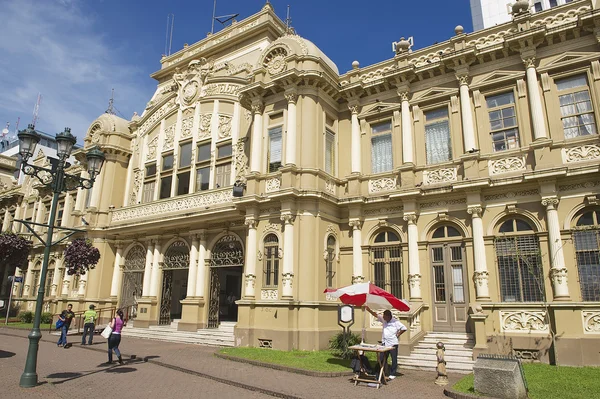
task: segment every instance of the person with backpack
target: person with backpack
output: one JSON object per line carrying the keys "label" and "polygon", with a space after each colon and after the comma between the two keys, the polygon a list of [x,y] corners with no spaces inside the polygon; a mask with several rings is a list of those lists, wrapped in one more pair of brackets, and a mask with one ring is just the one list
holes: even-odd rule
{"label": "person with backpack", "polygon": [[85,340],[87,335],[89,334],[88,345],[92,345],[96,319],[97,319],[97,314],[95,310],[95,305],[91,304],[88,309],[84,314],[84,332],[83,332],[81,345],[85,345]]}
{"label": "person with backpack", "polygon": [[119,350],[119,346],[121,341],[121,332],[124,325],[124,316],[123,312],[120,308],[116,313],[116,316],[109,324],[112,330],[112,331],[108,339],[108,360],[107,364],[112,364],[113,360],[113,350],[117,356],[119,364],[123,364],[122,356]]}
{"label": "person with backpack", "polygon": [[59,316],[59,322],[58,323],[62,322],[61,331],[61,335],[57,343],[57,346],[67,348],[67,334],[70,327],[72,321],[75,316],[74,312],[72,312],[72,304],[68,304],[67,309],[62,312]]}

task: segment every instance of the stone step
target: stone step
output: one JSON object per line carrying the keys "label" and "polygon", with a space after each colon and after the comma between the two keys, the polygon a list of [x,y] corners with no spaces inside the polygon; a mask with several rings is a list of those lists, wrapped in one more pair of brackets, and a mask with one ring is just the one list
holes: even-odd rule
{"label": "stone step", "polygon": [[200,330],[196,332],[180,331],[175,330],[167,332],[158,330],[145,329],[139,328],[140,329],[132,328],[124,330],[126,333],[130,333],[143,334],[147,336],[167,336],[188,337],[192,338],[197,337],[220,337],[233,339],[234,335],[228,332],[216,330]]}
{"label": "stone step", "polygon": [[[451,350],[455,351],[472,350],[474,346],[475,345],[467,344],[458,345],[454,344],[445,344],[445,347],[446,351]],[[437,349],[435,343],[429,343],[419,342],[415,347],[415,349],[423,349],[431,351],[435,351]]]}
{"label": "stone step", "polygon": [[[474,364],[474,361],[472,360],[472,356],[451,356],[445,355],[445,359],[448,364],[465,363],[470,364]],[[437,358],[435,354],[415,354],[413,351],[409,357],[412,359],[417,360],[430,361],[433,365],[433,363],[437,363]]]}
{"label": "stone step", "polygon": [[168,342],[195,344],[210,346],[221,346],[234,347],[234,340],[233,336],[222,337],[218,336],[211,336],[193,335],[157,334],[149,334],[146,332],[132,331],[128,331],[123,333],[124,336]]}
{"label": "stone step", "polygon": [[[448,348],[445,352],[445,356],[471,357],[472,357],[472,350],[448,350]],[[425,348],[415,347],[411,353],[412,354],[420,354],[427,355],[431,354],[435,355],[436,349],[431,348]]]}
{"label": "stone step", "polygon": [[420,342],[433,343],[442,342],[446,345],[447,344],[473,344],[474,346],[474,340],[468,339],[458,339],[438,338],[434,338],[426,336],[425,336],[423,340]]}
{"label": "stone step", "polygon": [[[436,371],[437,361],[431,361],[427,360],[415,359],[409,356],[398,356],[398,364],[400,368],[408,368],[424,370]],[[446,369],[450,371],[458,371],[466,373],[472,372],[473,364],[463,363],[454,363],[452,364],[447,364]]]}
{"label": "stone step", "polygon": [[[400,365],[399,363],[399,369],[406,369],[424,371],[428,371],[432,372],[432,375],[435,376],[437,371],[435,366],[418,364],[406,364]],[[447,371],[451,373],[462,374],[468,374],[472,373],[472,369],[447,368]]]}
{"label": "stone step", "polygon": [[452,339],[474,339],[474,338],[473,334],[465,333],[443,332],[429,332],[425,335],[428,337],[436,337]]}

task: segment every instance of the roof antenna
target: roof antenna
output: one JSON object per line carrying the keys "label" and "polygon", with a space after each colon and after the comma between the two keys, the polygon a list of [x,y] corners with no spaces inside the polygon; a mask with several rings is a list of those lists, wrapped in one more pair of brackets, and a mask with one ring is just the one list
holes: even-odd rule
{"label": "roof antenna", "polygon": [[114,87],[111,92],[111,97],[109,100],[109,102],[107,110],[104,112],[111,115],[115,115],[114,100]]}
{"label": "roof antenna", "polygon": [[232,21],[232,23],[235,22],[235,18],[239,16],[239,13],[220,16],[216,16],[216,6],[217,0],[214,0],[213,13],[213,15],[211,27],[211,34],[214,34],[214,22],[216,21],[220,23],[224,28],[226,24],[226,23]]}
{"label": "roof antenna", "polygon": [[167,26],[166,30],[165,47],[165,56],[171,56],[172,41],[174,22],[174,14],[168,14],[167,17]]}
{"label": "roof antenna", "polygon": [[285,21],[286,25],[286,33],[288,33],[289,34],[293,32],[293,28],[291,26],[292,18],[291,20],[290,13],[290,5],[287,5],[287,16]]}

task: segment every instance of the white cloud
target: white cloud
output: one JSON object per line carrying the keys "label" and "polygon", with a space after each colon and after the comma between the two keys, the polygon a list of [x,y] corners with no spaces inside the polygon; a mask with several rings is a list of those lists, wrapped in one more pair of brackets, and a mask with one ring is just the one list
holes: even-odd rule
{"label": "white cloud", "polygon": [[111,27],[93,19],[95,14],[83,10],[78,0],[2,0],[2,33],[0,37],[0,119],[0,124],[10,120],[13,127],[17,117],[21,116],[21,127],[30,122],[33,108],[39,91],[43,98],[37,128],[52,134],[60,131],[68,125],[81,142],[91,122],[106,109],[112,88],[115,88],[115,106],[129,119],[135,109],[139,114],[152,94],[152,84],[138,66],[126,63],[122,56],[125,49],[111,46],[103,30]]}

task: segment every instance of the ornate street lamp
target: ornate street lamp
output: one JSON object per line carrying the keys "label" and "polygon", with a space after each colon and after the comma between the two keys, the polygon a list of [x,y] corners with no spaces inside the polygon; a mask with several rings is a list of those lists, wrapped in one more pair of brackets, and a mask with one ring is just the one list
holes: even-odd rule
{"label": "ornate street lamp", "polygon": [[[76,138],[71,133],[69,128],[65,128],[64,132],[56,134],[58,162],[49,169],[28,163],[29,159],[35,154],[35,148],[41,137],[34,131],[34,126],[30,124],[26,129],[18,132],[19,144],[19,152],[22,158],[22,170],[25,174],[36,178],[45,186],[52,187],[53,195],[48,225],[22,220],[16,220],[24,225],[45,247],[35,311],[33,327],[29,335],[29,345],[25,368],[20,380],[20,387],[33,387],[37,385],[37,358],[39,343],[41,338],[40,323],[51,247],[65,240],[74,234],[83,230],[54,226],[56,216],[57,206],[61,192],[66,192],[79,188],[90,189],[99,173],[105,158],[103,152],[96,148],[91,149],[86,155],[88,164],[89,179],[71,175],[64,172],[67,161],[76,142]],[[53,243],[54,228],[70,232]],[[38,226],[47,227],[47,234],[45,240],[36,232],[32,226]]]}

